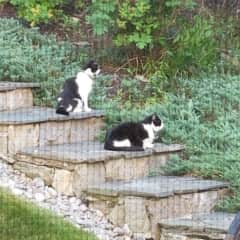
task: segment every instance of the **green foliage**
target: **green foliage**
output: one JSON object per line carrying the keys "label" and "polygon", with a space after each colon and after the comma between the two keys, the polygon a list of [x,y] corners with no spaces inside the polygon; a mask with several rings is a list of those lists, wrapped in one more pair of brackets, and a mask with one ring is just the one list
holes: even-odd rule
{"label": "green foliage", "polygon": [[181,7],[181,6],[186,8],[189,9],[194,8],[196,6],[196,2],[191,0],[183,0],[185,1],[179,0],[166,0],[165,2],[165,6],[170,9],[173,9],[177,7]]}
{"label": "green foliage", "polygon": [[39,82],[41,85],[41,90],[37,93],[36,103],[39,104],[51,105],[55,101],[61,87],[65,79],[68,77],[74,76],[80,69],[83,63],[86,59],[87,50],[82,50],[67,42],[57,42],[54,36],[49,36],[47,37],[42,35],[35,29],[28,29],[23,27],[18,21],[11,19],[0,19],[0,56],[1,60],[0,65],[0,81],[16,81]]}
{"label": "green foliage", "polygon": [[48,211],[41,209],[37,207],[31,203],[21,199],[16,198],[11,194],[0,188],[0,235],[2,240],[21,240],[19,239],[31,240],[35,239],[42,240],[85,240],[98,240],[94,235],[80,229],[65,221],[63,218],[57,217]]}
{"label": "green foliage", "polygon": [[208,67],[214,65],[212,64],[216,62],[219,50],[218,45],[216,38],[217,34],[217,30],[214,25],[214,20],[212,19],[207,20],[201,17],[195,17],[194,24],[189,25],[187,24],[183,25],[181,30],[176,36],[173,41],[175,49],[169,49],[168,53],[169,57],[169,64],[171,65],[171,69],[176,70],[186,71],[191,73],[195,72],[200,69],[204,70],[208,70]]}
{"label": "green foliage", "polygon": [[117,25],[119,32],[115,40],[116,46],[122,46],[120,45],[126,46],[130,44],[135,44],[138,49],[143,49],[153,43],[153,31],[158,28],[159,25],[156,17],[151,14],[153,11],[152,7],[154,7],[150,5],[150,0],[140,0],[134,1],[134,4],[127,0],[124,0],[118,7],[119,15],[117,21]]}
{"label": "green foliage", "polygon": [[90,13],[86,18],[87,22],[91,23],[93,27],[93,32],[97,35],[102,35],[108,32],[114,25],[114,21],[113,17],[115,12],[116,4],[117,6],[117,1],[113,1],[103,0],[105,1],[92,0],[92,2],[89,8]]}
{"label": "green foliage", "polygon": [[[211,19],[205,19],[199,16],[195,17],[193,22],[184,24],[179,31],[174,33],[173,40],[169,41],[161,39],[162,53],[161,61],[154,61],[149,58],[146,63],[144,71],[145,71],[149,74],[154,73],[154,75],[162,76],[162,79],[168,79],[168,84],[171,88],[176,85],[175,79],[182,75],[189,76],[193,75],[197,75],[202,72],[213,72],[213,67],[216,66],[216,62],[219,62],[220,49],[217,40],[218,33],[214,23],[216,23]],[[153,64],[149,64],[150,61]]]}
{"label": "green foliage", "polygon": [[49,1],[45,0],[44,1],[34,0],[9,0],[9,1],[12,5],[16,7],[19,16],[24,19],[32,25],[30,26],[34,26],[40,23],[47,23],[52,19],[57,17],[58,16],[63,14],[61,7],[66,1],[64,0],[53,0]]}
{"label": "green foliage", "polygon": [[[185,8],[189,9],[193,7],[195,2],[192,0],[181,1],[171,0],[165,1],[165,5],[158,1],[144,0],[129,1],[131,0],[123,0],[121,1],[92,1],[89,9],[89,13],[87,18],[89,23],[92,25],[94,33],[98,35],[102,35],[109,32],[116,33],[115,42],[117,46],[125,46],[134,45],[139,49],[145,49],[151,47],[155,47],[159,37],[161,37],[162,29],[166,27],[172,20],[176,21],[175,16],[179,9]],[[165,12],[167,9],[167,15]]]}
{"label": "green foliage", "polygon": [[[167,81],[170,89],[176,85],[176,78],[183,75],[188,76],[194,76],[202,72],[213,72],[214,67],[218,67],[225,71],[231,69],[239,72],[239,68],[231,66],[225,59],[221,59],[222,50],[239,48],[239,22],[232,17],[221,19],[217,16],[211,15],[208,10],[202,8],[193,0],[169,0],[161,1],[139,0],[135,1],[127,0],[120,1],[105,1],[101,2],[97,1],[92,1],[89,8],[88,17],[89,22],[92,26],[94,33],[98,35],[112,35],[114,46],[122,46],[122,51],[126,52],[131,59],[137,58],[138,61],[129,62],[129,66],[133,66],[131,71],[149,76],[156,75],[161,82],[154,83],[156,86]],[[141,64],[136,67],[139,61]]]}
{"label": "green foliage", "polygon": [[[165,5],[158,1],[142,0],[131,1],[129,0],[124,0],[120,1],[102,2],[96,1],[92,1],[91,6],[90,4],[88,19],[93,28],[93,31],[99,35],[102,35],[109,32],[116,33],[115,42],[118,46],[125,46],[134,45],[140,49],[145,49],[151,47],[157,47],[160,38],[165,38],[164,34],[165,34],[169,27],[174,26],[178,27],[176,21],[182,19],[182,15],[178,13],[184,8],[187,9],[192,9],[194,5],[195,1],[191,0],[184,1],[172,0],[165,1]],[[109,22],[106,24],[105,20]]]}

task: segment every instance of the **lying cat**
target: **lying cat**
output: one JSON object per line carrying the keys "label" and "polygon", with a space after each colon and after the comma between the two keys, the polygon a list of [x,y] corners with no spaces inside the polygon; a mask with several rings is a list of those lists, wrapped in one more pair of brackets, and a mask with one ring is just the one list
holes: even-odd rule
{"label": "lying cat", "polygon": [[136,122],[129,122],[123,123],[115,127],[107,132],[105,140],[104,149],[108,150],[117,151],[143,151],[148,148],[153,148],[153,142],[156,137],[156,135],[164,126],[160,118],[156,114],[152,114],[144,119],[143,121],[135,123]]}
{"label": "lying cat", "polygon": [[56,111],[57,114],[69,115],[70,112],[80,112],[84,111],[88,112],[92,110],[88,107],[88,97],[92,89],[93,79],[95,76],[99,74],[100,70],[97,63],[92,60],[84,67],[83,71],[79,72],[76,77],[74,77],[70,78],[65,81],[63,89],[59,96],[57,100],[58,103]]}

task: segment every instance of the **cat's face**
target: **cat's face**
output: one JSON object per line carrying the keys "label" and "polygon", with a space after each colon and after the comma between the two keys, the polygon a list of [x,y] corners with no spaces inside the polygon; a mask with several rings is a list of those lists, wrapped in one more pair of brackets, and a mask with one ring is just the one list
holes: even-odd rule
{"label": "cat's face", "polygon": [[92,76],[93,77],[94,77],[100,73],[100,69],[96,61],[92,60],[90,61],[85,65],[84,70],[84,71],[88,73],[88,75]]}
{"label": "cat's face", "polygon": [[164,126],[163,122],[162,121],[157,115],[157,113],[156,115],[155,113],[147,117],[144,121],[145,122],[149,124],[151,124],[152,128],[154,132],[159,132]]}

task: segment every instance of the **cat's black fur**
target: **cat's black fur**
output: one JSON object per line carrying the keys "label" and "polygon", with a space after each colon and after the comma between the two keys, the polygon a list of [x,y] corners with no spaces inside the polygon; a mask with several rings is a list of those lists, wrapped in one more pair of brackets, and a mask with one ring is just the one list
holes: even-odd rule
{"label": "cat's black fur", "polygon": [[78,104],[78,101],[75,99],[79,99],[81,102],[81,97],[78,92],[78,86],[75,81],[76,77],[72,77],[72,78],[67,79],[64,84],[63,90],[60,94],[59,96],[61,99],[62,100],[58,101],[58,105],[56,111],[57,114],[69,115],[69,113],[67,110],[68,106],[70,105],[75,109]]}
{"label": "cat's black fur", "polygon": [[[59,95],[58,98],[58,102],[56,112],[58,114],[69,115],[70,112],[74,112],[74,110],[79,106],[77,105],[82,104],[82,109],[87,104],[84,100],[82,96],[80,94],[81,87],[84,88],[84,84],[87,82],[85,81],[91,81],[91,80],[97,73],[99,69],[98,64],[93,60],[92,60],[87,63],[83,69],[83,71],[79,73],[76,77],[72,77],[66,80],[62,91]],[[78,78],[82,78],[82,83],[81,83],[83,86],[79,86],[78,81],[77,83]],[[90,91],[89,86],[88,87],[86,91]],[[90,93],[86,93],[87,95]]]}
{"label": "cat's black fur", "polygon": [[[144,119],[143,121],[139,122],[130,122],[122,123],[115,127],[109,130],[106,135],[105,140],[104,149],[108,150],[117,151],[143,151],[147,148],[149,147],[150,149],[154,145],[150,146],[156,136],[156,133],[162,129],[163,125],[162,121],[161,120],[156,114],[152,114]],[[130,146],[117,146],[113,144],[116,140],[117,142],[126,141],[127,139],[130,143]],[[151,126],[155,125],[154,130]],[[146,141],[148,141],[148,146],[146,145]],[[125,144],[128,145],[129,143]]]}

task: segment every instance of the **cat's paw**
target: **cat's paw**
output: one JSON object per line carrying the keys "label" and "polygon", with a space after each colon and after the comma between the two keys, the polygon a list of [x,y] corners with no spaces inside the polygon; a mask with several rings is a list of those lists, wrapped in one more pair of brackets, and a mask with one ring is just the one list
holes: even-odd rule
{"label": "cat's paw", "polygon": [[84,111],[87,112],[91,112],[93,110],[90,108],[84,108]]}
{"label": "cat's paw", "polygon": [[154,144],[150,143],[146,143],[148,144],[144,144],[143,148],[146,149],[152,149],[154,146]]}
{"label": "cat's paw", "polygon": [[74,109],[73,113],[78,113],[82,112],[82,108],[78,108]]}

